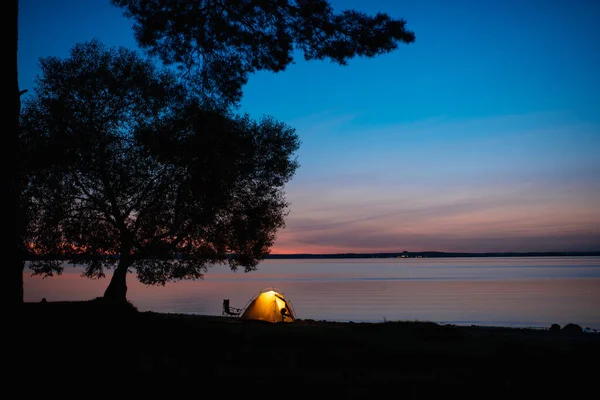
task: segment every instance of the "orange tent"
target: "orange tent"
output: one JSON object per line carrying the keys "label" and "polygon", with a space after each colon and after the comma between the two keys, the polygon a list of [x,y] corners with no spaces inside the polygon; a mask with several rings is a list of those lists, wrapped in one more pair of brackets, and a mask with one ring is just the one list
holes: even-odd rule
{"label": "orange tent", "polygon": [[278,322],[293,322],[295,319],[295,313],[290,302],[285,298],[282,292],[274,288],[267,288],[258,293],[249,303],[241,316],[242,319],[249,320],[257,320],[275,323]]}

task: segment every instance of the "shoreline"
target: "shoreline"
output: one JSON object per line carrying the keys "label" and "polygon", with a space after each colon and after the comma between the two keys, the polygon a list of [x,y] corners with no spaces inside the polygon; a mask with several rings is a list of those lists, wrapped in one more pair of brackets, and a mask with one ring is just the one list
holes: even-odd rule
{"label": "shoreline", "polygon": [[[571,322],[563,324],[553,323],[548,326],[519,325],[501,324],[490,324],[471,322],[462,322],[402,319],[364,320],[335,320],[307,318],[297,318],[293,323],[316,325],[320,324],[327,325],[354,325],[358,324],[369,325],[376,325],[400,323],[431,324],[446,327],[501,330],[528,331],[549,331],[553,326],[562,329],[568,325],[572,327],[579,327],[573,329],[580,329],[582,333],[596,333],[600,334],[600,328],[592,328],[575,322]],[[69,300],[47,301],[43,300],[38,302],[31,301],[22,303],[25,308],[43,307],[59,309],[63,308],[69,313],[69,308],[88,307],[93,303],[101,301],[101,298],[87,300]],[[132,307],[139,314],[148,314],[169,316],[187,318],[197,318],[201,320],[236,320],[237,318],[223,316],[218,314],[204,314],[177,312],[170,312],[146,310],[138,310],[134,303],[129,303],[129,307]]]}
{"label": "shoreline", "polygon": [[[462,398],[500,397],[505,398],[554,398],[557,392],[582,396],[597,388],[597,374],[592,366],[600,359],[600,333],[499,327],[443,325],[430,322],[407,321],[373,322],[346,322],[299,320],[289,323],[267,323],[220,316],[140,312],[132,306],[110,306],[97,301],[82,302],[26,303],[13,327],[18,339],[19,353],[13,365],[15,371],[64,371],[70,383],[77,379],[87,383],[91,377],[111,374],[112,379],[135,382],[136,387],[185,387],[217,391],[226,397],[265,393],[265,389],[290,390],[293,398],[327,395],[336,398],[372,398],[375,394],[400,398],[421,399],[452,395]],[[62,394],[66,387],[54,385],[55,375],[43,375],[36,378],[50,385],[39,385],[41,395],[56,390]]]}

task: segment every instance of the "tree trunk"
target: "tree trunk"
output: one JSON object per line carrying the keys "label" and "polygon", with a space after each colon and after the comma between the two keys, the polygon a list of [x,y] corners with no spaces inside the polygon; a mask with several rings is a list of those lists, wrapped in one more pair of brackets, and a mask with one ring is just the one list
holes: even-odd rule
{"label": "tree trunk", "polygon": [[123,303],[127,302],[126,294],[127,292],[126,278],[128,269],[132,262],[128,259],[121,258],[117,267],[114,271],[113,275],[109,284],[103,296],[104,300],[115,303]]}
{"label": "tree trunk", "polygon": [[[10,264],[7,269],[6,284],[2,289],[7,291],[5,292],[7,304],[12,308],[18,308],[23,304],[24,298],[23,284],[24,262],[22,259],[10,260]],[[17,252],[20,259],[21,257],[20,252]]]}
{"label": "tree trunk", "polygon": [[18,80],[18,0],[12,0],[11,11],[7,16],[10,20],[5,22],[13,25],[13,48],[11,52],[14,58],[10,65],[14,90],[13,95],[13,132],[8,136],[8,146],[3,147],[6,152],[5,159],[12,160],[7,170],[9,177],[5,182],[5,190],[10,206],[6,212],[12,216],[8,218],[15,219],[9,224],[14,230],[11,235],[13,239],[7,242],[12,243],[9,254],[11,254],[5,283],[1,290],[5,296],[5,303],[11,307],[19,307],[23,302],[23,275],[24,267],[22,233],[24,228],[21,210],[20,193],[18,183],[23,172],[18,166],[20,162],[18,158],[18,144],[20,128],[21,93]]}

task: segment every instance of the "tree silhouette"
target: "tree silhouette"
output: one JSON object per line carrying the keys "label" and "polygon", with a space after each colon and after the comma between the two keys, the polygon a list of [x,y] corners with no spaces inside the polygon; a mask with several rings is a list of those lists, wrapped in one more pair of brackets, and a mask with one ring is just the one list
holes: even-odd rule
{"label": "tree silhouette", "polygon": [[344,66],[349,59],[357,56],[372,57],[395,50],[399,43],[412,43],[415,39],[414,33],[406,29],[404,19],[394,19],[382,12],[372,16],[353,10],[348,10],[336,15],[327,0],[195,0],[184,1],[170,0],[110,0],[114,5],[123,8],[126,16],[134,20],[134,32],[138,44],[152,54],[159,56],[164,63],[177,65],[183,72],[188,83],[199,95],[220,105],[229,106],[237,104],[242,96],[242,87],[247,81],[249,74],[259,70],[282,71],[294,61],[294,51],[303,52],[305,60],[329,59]]}
{"label": "tree silhouette", "polygon": [[[126,294],[125,278],[130,267],[136,268],[141,281],[160,284],[172,279],[200,277],[208,263],[228,261],[233,269],[241,265],[251,270],[272,244],[276,230],[282,226],[287,205],[282,192],[283,185],[291,178],[298,164],[291,157],[299,145],[294,130],[267,117],[259,122],[223,113],[240,102],[243,87],[251,73],[262,70],[280,72],[294,61],[295,52],[302,52],[307,60],[329,59],[344,66],[353,57],[373,57],[414,41],[414,34],[405,29],[405,21],[381,13],[371,16],[351,9],[336,15],[327,0],[187,0],[110,0],[135,21],[134,32],[139,45],[169,65],[175,65],[184,73],[176,78],[123,49],[106,51],[98,42],[76,45],[69,61],[50,58],[43,60],[43,77],[38,80],[37,95],[28,101],[20,129],[20,94],[17,78],[16,93],[15,133],[6,149],[15,168],[11,169],[6,191],[15,210],[16,268],[12,268],[7,291],[22,303],[24,253],[30,251],[47,257],[32,264],[36,273],[49,274],[60,269],[60,263],[46,258],[59,255],[88,260],[86,275],[101,276],[105,267],[118,263],[105,296],[122,300]],[[18,15],[18,0],[13,0],[15,21]],[[119,256],[117,261],[106,256],[113,253]],[[187,93],[177,82],[186,83]]]}
{"label": "tree silhouette", "polygon": [[15,163],[14,151],[10,154],[11,150],[17,149],[18,139],[18,133],[20,129],[19,121],[20,107],[21,109],[20,99],[17,62],[18,46],[18,0],[12,0],[10,6],[10,17],[14,23],[14,31],[11,31],[15,34],[14,47],[11,51],[11,54],[14,58],[14,62],[11,62],[11,78],[13,81],[12,85],[16,85],[13,89],[13,95],[14,113],[11,124],[13,130],[7,139],[9,143],[4,149],[8,150],[5,155],[6,159],[10,160],[7,172],[7,179],[4,179],[4,193],[8,196],[9,212],[13,219],[9,225],[14,231],[11,232],[9,243],[9,251],[11,262],[7,269],[7,284],[3,289],[7,299],[7,303],[11,305],[23,302],[23,281],[22,276],[24,264],[20,249],[20,229],[18,215],[19,207],[17,185],[17,177],[19,173]]}
{"label": "tree silhouette", "polygon": [[107,48],[96,40],[76,45],[66,60],[51,57],[42,59],[34,95],[25,102],[22,117],[23,132],[20,142],[55,158],[45,169],[32,173],[24,191],[31,213],[27,239],[33,253],[44,257],[34,259],[31,266],[35,273],[48,275],[61,270],[60,258],[84,264],[86,277],[102,277],[106,267],[116,267],[103,298],[126,302],[126,277],[129,269],[135,269],[139,280],[146,284],[162,284],[172,280],[200,278],[211,264],[226,263],[233,269],[253,270],[273,244],[277,229],[283,226],[287,207],[282,188],[295,172],[298,163],[292,157],[300,144],[294,130],[268,117],[256,122],[245,116],[235,116],[213,111],[188,95],[172,74],[124,48]]}
{"label": "tree silhouette", "polygon": [[23,301],[23,274],[27,252],[25,248],[23,239],[26,223],[24,213],[27,211],[21,201],[21,188],[27,176],[26,165],[21,161],[19,148],[21,96],[28,91],[19,89],[18,74],[18,24],[19,4],[18,0],[12,0],[7,8],[11,10],[6,14],[7,24],[12,26],[11,34],[13,35],[7,42],[12,48],[6,51],[12,55],[10,70],[6,75],[8,79],[12,80],[13,91],[10,96],[13,105],[11,117],[12,123],[11,132],[8,133],[3,146],[4,158],[7,162],[6,175],[3,181],[5,197],[7,201],[10,218],[9,224],[11,231],[9,235],[10,239],[6,241],[8,264],[5,270],[5,277],[1,291],[6,304],[11,307],[21,305]]}

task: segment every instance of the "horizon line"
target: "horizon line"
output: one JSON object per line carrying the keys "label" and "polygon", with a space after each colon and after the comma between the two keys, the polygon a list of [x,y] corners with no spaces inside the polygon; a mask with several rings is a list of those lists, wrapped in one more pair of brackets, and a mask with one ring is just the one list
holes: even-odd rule
{"label": "horizon line", "polygon": [[272,253],[267,255],[267,257],[272,256],[331,256],[354,255],[391,255],[414,254],[444,254],[448,255],[453,254],[459,254],[463,255],[470,254],[474,255],[505,254],[505,255],[512,254],[585,254],[596,253],[600,256],[600,250],[580,251],[498,251],[476,252],[452,251],[454,252],[429,250],[427,251],[409,251],[387,252],[353,252],[331,253]]}

